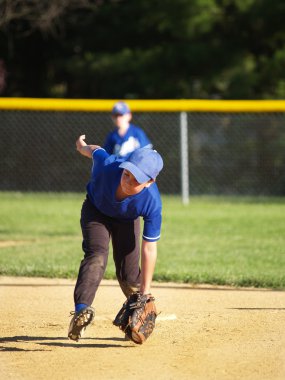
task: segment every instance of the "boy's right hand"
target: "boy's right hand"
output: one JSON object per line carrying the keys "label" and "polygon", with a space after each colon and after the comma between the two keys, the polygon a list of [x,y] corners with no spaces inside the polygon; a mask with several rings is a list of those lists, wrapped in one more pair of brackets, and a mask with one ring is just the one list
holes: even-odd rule
{"label": "boy's right hand", "polygon": [[76,148],[79,152],[82,147],[87,145],[85,141],[84,141],[86,137],[85,135],[80,135],[78,139],[76,141]]}
{"label": "boy's right hand", "polygon": [[97,145],[89,145],[84,141],[86,137],[85,135],[80,135],[78,139],[76,141],[76,147],[77,151],[81,153],[82,155],[87,157],[90,158],[92,157],[92,152],[97,149],[101,147]]}

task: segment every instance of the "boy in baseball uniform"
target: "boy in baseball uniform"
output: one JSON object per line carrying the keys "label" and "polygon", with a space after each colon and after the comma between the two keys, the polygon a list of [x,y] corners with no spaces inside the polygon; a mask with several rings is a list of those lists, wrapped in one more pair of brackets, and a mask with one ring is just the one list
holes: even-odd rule
{"label": "boy in baseball uniform", "polygon": [[114,154],[118,156],[125,157],[136,149],[143,147],[147,147],[152,148],[152,144],[144,131],[139,127],[131,123],[132,116],[131,111],[128,105],[124,102],[120,101],[115,104],[112,110],[112,119],[116,127],[114,130],[107,135],[106,140],[103,146],[107,153]]}
{"label": "boy in baseball uniform", "polygon": [[[95,312],[92,306],[98,287],[103,277],[106,268],[109,250],[109,242],[112,241],[113,253],[117,279],[123,292],[127,298],[137,290],[143,295],[149,294],[157,257],[157,242],[160,238],[162,205],[159,191],[156,182],[156,178],[163,167],[163,161],[159,153],[150,148],[139,148],[124,158],[109,154],[102,147],[95,145],[87,145],[85,141],[85,135],[81,135],[76,142],[76,148],[82,155],[92,159],[93,163],[90,180],[87,185],[87,195],[81,210],[81,226],[83,238],[82,246],[84,253],[80,266],[74,293],[75,310],[69,328],[68,337],[73,340],[78,341],[86,327],[91,323],[94,318]],[[140,217],[143,219],[142,241],[140,245]]]}

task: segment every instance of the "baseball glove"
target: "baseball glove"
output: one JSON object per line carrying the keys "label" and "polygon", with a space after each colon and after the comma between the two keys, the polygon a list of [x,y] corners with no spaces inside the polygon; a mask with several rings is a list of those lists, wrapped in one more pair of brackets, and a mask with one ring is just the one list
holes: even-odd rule
{"label": "baseball glove", "polygon": [[149,337],[153,330],[155,326],[155,321],[157,316],[157,312],[156,307],[154,301],[155,301],[154,297],[150,294],[146,295],[141,294],[140,292],[136,292],[129,296],[129,297],[123,305],[123,306],[115,318],[113,324],[119,327],[123,331],[124,331],[127,337],[137,344],[141,344]]}

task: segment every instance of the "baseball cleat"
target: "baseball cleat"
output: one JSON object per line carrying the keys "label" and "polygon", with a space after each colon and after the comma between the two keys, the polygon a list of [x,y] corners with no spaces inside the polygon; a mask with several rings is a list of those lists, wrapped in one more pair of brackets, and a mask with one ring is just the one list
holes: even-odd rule
{"label": "baseball cleat", "polygon": [[74,311],[69,314],[73,315],[73,316],[71,320],[68,332],[68,338],[72,340],[77,341],[82,337],[84,332],[86,328],[93,320],[95,316],[95,310],[91,307],[89,306],[84,308],[78,312],[74,312]]}

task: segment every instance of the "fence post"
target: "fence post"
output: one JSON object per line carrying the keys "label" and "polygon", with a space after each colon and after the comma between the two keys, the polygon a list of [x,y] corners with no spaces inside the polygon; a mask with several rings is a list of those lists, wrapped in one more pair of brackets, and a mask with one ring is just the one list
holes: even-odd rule
{"label": "fence post", "polygon": [[184,204],[188,204],[189,202],[189,177],[188,154],[188,128],[187,113],[185,112],[181,112],[180,115],[180,143],[181,165],[181,179],[182,199],[182,203]]}

